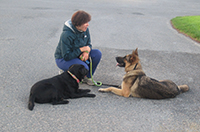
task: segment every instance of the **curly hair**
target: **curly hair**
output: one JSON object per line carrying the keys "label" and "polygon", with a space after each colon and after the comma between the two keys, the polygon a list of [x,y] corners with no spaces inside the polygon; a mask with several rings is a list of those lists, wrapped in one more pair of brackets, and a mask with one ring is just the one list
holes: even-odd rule
{"label": "curly hair", "polygon": [[80,10],[76,12],[72,15],[72,16],[71,20],[73,25],[76,26],[80,26],[90,21],[91,19],[91,15],[84,11]]}

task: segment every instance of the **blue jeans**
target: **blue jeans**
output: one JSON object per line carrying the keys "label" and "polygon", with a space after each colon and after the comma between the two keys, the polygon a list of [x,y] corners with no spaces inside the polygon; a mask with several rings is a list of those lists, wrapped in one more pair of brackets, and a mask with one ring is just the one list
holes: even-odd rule
{"label": "blue jeans", "polygon": [[[84,65],[87,70],[89,70],[88,74],[87,75],[88,78],[91,78],[90,73],[90,64],[87,64],[79,59],[80,58],[71,59],[73,60],[66,61],[62,58],[60,59],[56,59],[56,63],[58,67],[64,71],[67,71],[70,66],[74,64],[79,64]],[[92,75],[93,75],[100,61],[102,54],[100,50],[96,49],[92,49],[90,52],[90,56],[92,60]]]}

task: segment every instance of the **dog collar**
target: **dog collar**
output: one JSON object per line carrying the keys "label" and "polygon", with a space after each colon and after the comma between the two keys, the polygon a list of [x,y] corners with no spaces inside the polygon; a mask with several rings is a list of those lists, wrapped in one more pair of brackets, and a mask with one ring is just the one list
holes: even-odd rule
{"label": "dog collar", "polygon": [[69,71],[67,71],[77,82],[78,83],[81,81],[73,74]]}
{"label": "dog collar", "polygon": [[135,70],[138,64],[137,62],[133,70]]}

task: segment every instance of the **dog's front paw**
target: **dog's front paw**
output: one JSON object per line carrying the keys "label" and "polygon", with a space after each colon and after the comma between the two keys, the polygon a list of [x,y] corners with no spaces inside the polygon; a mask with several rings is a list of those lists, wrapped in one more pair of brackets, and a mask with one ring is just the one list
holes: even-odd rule
{"label": "dog's front paw", "polygon": [[81,93],[86,93],[92,91],[89,89],[78,89],[78,92]]}
{"label": "dog's front paw", "polygon": [[90,92],[92,90],[88,89],[83,90],[86,92]]}
{"label": "dog's front paw", "polygon": [[96,97],[96,95],[94,94],[87,94],[87,97]]}
{"label": "dog's front paw", "polygon": [[97,90],[100,92],[105,92],[105,89],[101,88]]}

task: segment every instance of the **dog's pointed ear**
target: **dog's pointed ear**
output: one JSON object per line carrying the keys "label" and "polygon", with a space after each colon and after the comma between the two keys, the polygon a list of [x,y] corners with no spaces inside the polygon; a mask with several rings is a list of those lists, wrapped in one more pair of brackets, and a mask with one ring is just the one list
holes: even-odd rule
{"label": "dog's pointed ear", "polygon": [[138,56],[138,48],[135,49],[137,50],[133,50],[132,54],[133,56],[136,55]]}
{"label": "dog's pointed ear", "polygon": [[135,55],[139,56],[138,55],[138,48],[136,48],[135,53]]}

